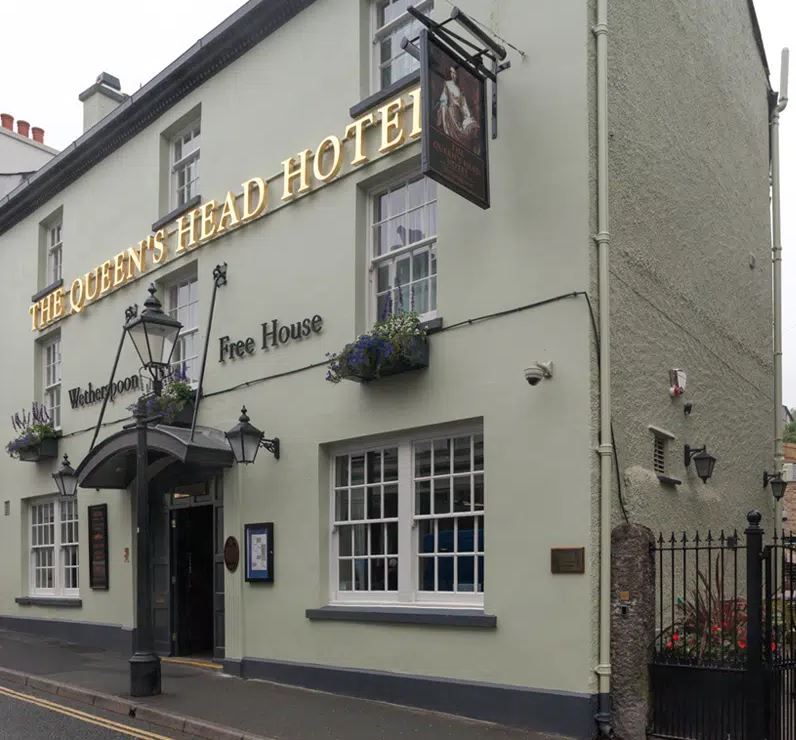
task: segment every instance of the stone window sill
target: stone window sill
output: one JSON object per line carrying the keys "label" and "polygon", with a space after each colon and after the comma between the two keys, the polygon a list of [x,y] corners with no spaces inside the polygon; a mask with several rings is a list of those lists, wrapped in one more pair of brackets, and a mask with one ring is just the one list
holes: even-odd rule
{"label": "stone window sill", "polygon": [[420,71],[417,70],[399,79],[389,86],[367,97],[358,103],[352,106],[349,111],[351,118],[357,118],[371,109],[392,99],[399,92],[413,83],[418,83],[420,79]]}
{"label": "stone window sill", "polygon": [[64,597],[27,596],[14,598],[16,603],[23,606],[42,606],[51,607],[74,608],[82,608],[82,599],[78,598]]}
{"label": "stone window sill", "polygon": [[437,318],[430,319],[421,323],[421,326],[426,332],[429,335],[436,333],[442,330],[443,326],[443,321],[442,317],[435,317]]}
{"label": "stone window sill", "polygon": [[675,487],[682,484],[681,480],[673,477],[661,474],[657,474],[657,477],[660,483],[666,485],[670,486]]}
{"label": "stone window sill", "polygon": [[199,205],[201,201],[201,195],[196,195],[184,204],[166,214],[152,224],[151,229],[154,232],[165,226],[175,219]]}
{"label": "stone window sill", "polygon": [[58,279],[49,285],[43,288],[36,293],[31,296],[31,302],[35,303],[50,293],[63,285],[63,277]]}
{"label": "stone window sill", "polygon": [[486,613],[479,609],[402,608],[402,607],[326,606],[319,608],[306,610],[305,615],[309,620],[404,624],[429,625],[492,629],[496,627],[497,617]]}

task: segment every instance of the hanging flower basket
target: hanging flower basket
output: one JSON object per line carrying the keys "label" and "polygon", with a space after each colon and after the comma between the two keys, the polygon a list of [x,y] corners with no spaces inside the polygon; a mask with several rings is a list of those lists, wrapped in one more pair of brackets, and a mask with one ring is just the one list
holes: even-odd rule
{"label": "hanging flower basket", "polygon": [[33,402],[30,413],[23,409],[11,417],[12,429],[18,435],[6,444],[6,450],[11,457],[22,461],[35,462],[42,460],[56,458],[58,453],[58,435],[53,426],[46,408],[40,404]]}
{"label": "hanging flower basket", "polygon": [[414,313],[395,314],[376,324],[370,332],[359,337],[353,342],[345,346],[341,352],[331,355],[326,377],[328,381],[336,383],[344,379],[359,382],[367,382],[405,372],[428,367],[429,361],[429,346],[425,331],[420,325],[419,317]]}

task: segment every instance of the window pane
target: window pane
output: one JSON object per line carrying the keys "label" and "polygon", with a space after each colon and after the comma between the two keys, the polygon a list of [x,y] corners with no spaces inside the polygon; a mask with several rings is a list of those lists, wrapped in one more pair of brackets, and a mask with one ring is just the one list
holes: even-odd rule
{"label": "window pane", "polygon": [[437,532],[438,552],[453,552],[454,548],[454,518],[437,519]]}
{"label": "window pane", "polygon": [[474,509],[477,511],[484,509],[484,496],[483,475],[474,475]]}
{"label": "window pane", "polygon": [[393,481],[398,480],[398,452],[397,448],[389,448],[384,451],[383,463],[384,465],[384,481]]}
{"label": "window pane", "polygon": [[348,591],[352,590],[352,560],[341,560],[339,563],[339,590]]}
{"label": "window pane", "polygon": [[361,520],[365,519],[365,492],[364,488],[352,489],[350,494],[351,520]]}
{"label": "window pane", "polygon": [[369,586],[368,559],[356,559],[354,562],[354,586],[356,591],[368,590]]}
{"label": "window pane", "polygon": [[447,477],[443,479],[435,479],[433,483],[434,489],[434,514],[439,514],[450,513],[451,509],[450,500],[450,481]]}
{"label": "window pane", "polygon": [[454,479],[453,500],[454,498],[454,512],[471,511],[471,479],[468,474],[467,476],[459,476]]}
{"label": "window pane", "polygon": [[471,471],[470,448],[471,450],[470,437],[460,437],[454,439],[454,473],[467,472]]}
{"label": "window pane", "polygon": [[435,552],[435,524],[434,520],[421,520],[419,523],[419,551],[422,553],[431,553]]}
{"label": "window pane", "polygon": [[386,518],[398,518],[398,485],[384,486],[384,512],[383,516]]}
{"label": "window pane", "polygon": [[398,558],[395,557],[387,559],[387,586],[389,591],[397,591],[398,587]]}
{"label": "window pane", "polygon": [[364,455],[351,456],[351,484],[356,485],[364,483]]}
{"label": "window pane", "polygon": [[354,536],[354,555],[367,555],[367,543],[368,525],[363,524],[353,526]]}
{"label": "window pane", "polygon": [[381,480],[381,452],[367,452],[367,483],[380,482]]}
{"label": "window pane", "polygon": [[386,525],[387,535],[387,552],[390,554],[398,554],[398,523],[389,523]]}
{"label": "window pane", "polygon": [[483,470],[484,462],[483,439],[483,435],[474,435],[474,470]]}
{"label": "window pane", "polygon": [[430,442],[419,442],[414,444],[415,464],[415,477],[428,477],[431,473],[431,446]]}
{"label": "window pane", "polygon": [[335,480],[335,486],[344,486],[348,485],[348,456],[337,456],[335,464],[336,473]]}
{"label": "window pane", "polygon": [[419,563],[418,572],[418,582],[419,590],[424,591],[434,591],[434,581],[435,561],[434,557],[420,557],[418,563]]}
{"label": "window pane", "polygon": [[376,591],[381,590],[385,590],[385,560],[381,558],[377,558],[370,561],[371,569],[370,579],[371,583],[371,589]]}
{"label": "window pane", "polygon": [[474,535],[475,519],[472,517],[462,517],[457,520],[457,551],[463,553],[474,552]]}
{"label": "window pane", "polygon": [[370,554],[382,554],[385,552],[384,533],[385,524],[370,524]]}
{"label": "window pane", "polygon": [[431,485],[430,481],[419,481],[415,483],[415,513],[419,515],[426,515],[431,513],[430,496]]}
{"label": "window pane", "polygon": [[378,519],[382,517],[381,508],[381,486],[373,486],[368,488],[367,499],[367,519]]}
{"label": "window pane", "polygon": [[437,561],[437,591],[454,591],[454,557],[439,557]]}
{"label": "window pane", "polygon": [[471,592],[475,590],[475,584],[474,580],[475,574],[475,558],[470,556],[457,558],[457,590]]}
{"label": "window pane", "polygon": [[450,439],[442,439],[434,442],[434,475],[450,474]]}
{"label": "window pane", "polygon": [[351,526],[344,526],[339,528],[338,535],[338,545],[339,555],[343,557],[352,555],[352,538],[353,534]]}

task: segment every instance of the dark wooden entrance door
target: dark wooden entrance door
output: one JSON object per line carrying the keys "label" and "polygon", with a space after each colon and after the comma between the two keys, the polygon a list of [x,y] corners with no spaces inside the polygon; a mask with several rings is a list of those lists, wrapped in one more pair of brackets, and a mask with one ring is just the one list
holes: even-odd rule
{"label": "dark wooden entrance door", "polygon": [[179,509],[172,512],[175,523],[172,534],[173,542],[175,584],[174,588],[176,651],[177,655],[212,655],[214,638],[213,622],[214,617],[213,568],[214,563],[213,522],[214,507],[210,504]]}
{"label": "dark wooden entrance door", "polygon": [[155,627],[155,649],[161,655],[184,655],[201,653],[219,659],[224,659],[224,575],[223,554],[224,534],[222,478],[205,483],[182,486],[177,490],[153,495],[151,502],[151,529],[153,541],[152,577],[153,589],[153,623]]}

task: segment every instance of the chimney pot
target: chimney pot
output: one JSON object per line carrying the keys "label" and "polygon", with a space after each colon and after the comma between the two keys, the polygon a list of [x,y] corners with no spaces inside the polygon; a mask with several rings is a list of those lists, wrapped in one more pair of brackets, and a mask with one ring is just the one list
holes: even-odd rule
{"label": "chimney pot", "polygon": [[30,126],[29,122],[19,119],[17,122],[17,133],[22,136],[28,138]]}
{"label": "chimney pot", "polygon": [[39,127],[32,127],[31,132],[33,140],[41,144],[45,143],[44,142],[44,133],[45,133],[43,129]]}
{"label": "chimney pot", "polygon": [[2,127],[11,130],[13,130],[14,117],[11,115],[3,112],[0,116],[0,123]]}

